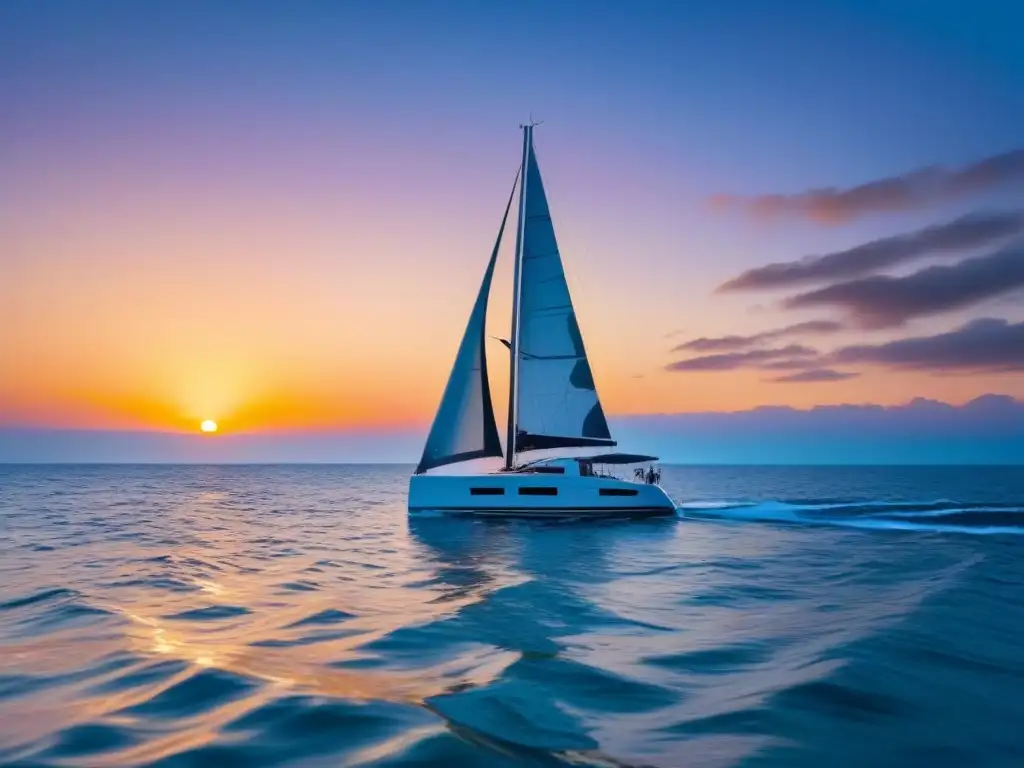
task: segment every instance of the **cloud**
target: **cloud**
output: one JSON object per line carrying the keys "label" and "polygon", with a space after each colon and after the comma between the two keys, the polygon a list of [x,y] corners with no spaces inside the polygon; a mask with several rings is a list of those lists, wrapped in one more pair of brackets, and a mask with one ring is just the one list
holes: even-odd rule
{"label": "cloud", "polygon": [[954,169],[933,166],[843,189],[831,188],[814,189],[798,194],[770,194],[757,196],[719,195],[709,200],[715,208],[725,209],[738,207],[760,217],[799,216],[824,224],[841,224],[872,213],[912,210],[978,193],[1013,181],[1024,181],[1024,148],[986,158],[973,164]]}
{"label": "cloud", "polygon": [[770,361],[759,364],[757,368],[763,370],[775,370],[782,371],[795,370],[799,371],[822,366],[824,364],[822,355],[816,358],[808,356],[803,357],[791,358]]}
{"label": "cloud", "polygon": [[873,364],[896,368],[935,371],[1002,372],[1024,370],[1024,322],[1012,323],[1002,319],[983,318],[975,320],[953,331],[931,336],[907,338],[877,345],[860,345],[844,347],[827,356],[830,364]]}
{"label": "cloud", "polygon": [[701,337],[675,346],[671,351],[718,352],[741,350],[786,337],[807,334],[828,334],[840,331],[843,327],[840,322],[824,320],[812,320],[791,325],[777,329],[746,336],[734,335],[719,337]]}
{"label": "cloud", "polygon": [[837,381],[856,377],[859,373],[835,370],[835,367],[874,365],[895,369],[931,372],[994,373],[1024,371],[1024,322],[1011,323],[1003,319],[984,318],[972,321],[952,331],[931,336],[911,337],[874,345],[850,345],[823,355],[803,345],[791,345],[781,348],[706,355],[674,362],[665,367],[670,371],[727,371],[745,369],[795,372],[767,380],[782,383],[801,383]]}
{"label": "cloud", "polygon": [[807,358],[818,358],[818,351],[805,346],[793,344],[782,348],[708,355],[677,361],[666,365],[666,371],[722,371],[743,368],[759,367],[763,363],[767,363],[780,359]]}
{"label": "cloud", "polygon": [[776,263],[749,270],[720,286],[718,292],[786,287],[813,282],[824,282],[866,274],[888,267],[938,254],[983,247],[1024,231],[1024,211],[1013,211],[984,214],[971,214],[946,223],[932,226],[907,234],[875,240],[850,249],[820,256],[813,256],[790,262]]}
{"label": "cloud", "polygon": [[813,308],[825,306],[839,307],[848,311],[860,326],[871,329],[898,327],[911,318],[947,312],[1015,291],[1024,286],[1024,242],[1019,242],[1007,248],[987,255],[964,260],[954,265],[931,267],[903,277],[877,276],[839,283],[794,296],[784,301],[784,306],[791,309]]}
{"label": "cloud", "polygon": [[770,381],[780,383],[808,383],[841,381],[859,376],[861,374],[854,372],[844,372],[826,368],[812,368],[796,373],[771,379]]}
{"label": "cloud", "polygon": [[[1001,395],[985,395],[961,406],[920,398],[901,405],[827,405],[804,410],[777,405],[727,413],[652,414],[613,418],[613,429],[621,444],[642,446],[664,462],[748,464],[990,464],[1024,464],[1024,401]],[[1011,478],[1013,469],[1003,476]]]}

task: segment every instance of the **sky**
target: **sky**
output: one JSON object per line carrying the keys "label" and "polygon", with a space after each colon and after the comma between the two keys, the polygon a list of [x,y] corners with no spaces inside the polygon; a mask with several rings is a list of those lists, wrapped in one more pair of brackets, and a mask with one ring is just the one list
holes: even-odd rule
{"label": "sky", "polygon": [[[961,405],[990,392],[1024,399],[1024,51],[1018,42],[1024,11],[1019,3],[861,0],[753,2],[347,2],[8,2],[0,13],[0,428],[196,433],[202,419],[216,419],[223,433],[425,430],[432,418],[486,263],[521,154],[520,122],[536,118],[535,144],[574,301],[605,410],[614,417],[871,403],[894,407],[919,397]],[[489,331],[508,335],[512,248],[505,247],[491,296]],[[500,422],[508,371],[491,362]]]}

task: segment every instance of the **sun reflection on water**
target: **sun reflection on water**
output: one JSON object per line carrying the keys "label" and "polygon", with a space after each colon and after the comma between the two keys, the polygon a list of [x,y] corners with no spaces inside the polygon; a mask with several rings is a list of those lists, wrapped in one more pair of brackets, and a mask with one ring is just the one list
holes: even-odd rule
{"label": "sun reflection on water", "polygon": [[[243,763],[301,761],[303,748],[348,765],[408,754],[451,756],[451,764],[517,764],[526,748],[595,764],[616,764],[607,754],[651,765],[686,741],[698,741],[728,766],[770,746],[768,733],[701,733],[703,721],[753,723],[786,691],[827,689],[850,661],[846,650],[900,620],[976,563],[969,551],[906,573],[893,583],[871,581],[872,568],[892,553],[868,548],[836,563],[836,532],[767,526],[724,528],[672,521],[630,525],[555,525],[408,519],[404,508],[406,479],[403,468],[190,468],[79,468],[59,494],[43,483],[18,492],[25,514],[6,517],[9,534],[0,543],[0,762],[83,762],[108,766],[135,765],[173,756],[196,761],[223,754]],[[78,756],[83,739],[106,750]],[[354,732],[382,728],[358,744]]]}

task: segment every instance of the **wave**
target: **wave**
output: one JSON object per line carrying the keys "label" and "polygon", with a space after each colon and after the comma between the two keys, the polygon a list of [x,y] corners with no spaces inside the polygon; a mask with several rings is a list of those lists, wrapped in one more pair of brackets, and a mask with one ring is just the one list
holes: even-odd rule
{"label": "wave", "polygon": [[940,499],[927,501],[897,501],[869,500],[829,501],[820,502],[773,500],[756,502],[748,501],[704,501],[681,504],[676,512],[684,518],[830,526],[875,530],[914,531],[941,533],[1024,535],[1024,503],[981,504]]}
{"label": "wave", "polygon": [[[1019,539],[927,532],[1018,533],[1024,531],[1024,477],[1018,470],[882,471],[665,469],[686,518],[652,524],[409,518],[406,468],[128,467],[31,471],[1,467],[0,606],[0,765],[58,766],[317,765],[389,766],[455,765],[617,768],[747,765],[811,768],[837,762],[847,765],[1024,765],[1024,748],[1011,736],[1024,711],[1012,689],[1023,678],[1017,639],[1024,624]],[[54,489],[66,494],[60,507],[48,496]]]}

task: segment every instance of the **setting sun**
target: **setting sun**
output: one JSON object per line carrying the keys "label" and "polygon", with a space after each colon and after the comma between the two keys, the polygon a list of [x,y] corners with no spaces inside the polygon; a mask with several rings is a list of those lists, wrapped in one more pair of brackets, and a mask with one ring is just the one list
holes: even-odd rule
{"label": "setting sun", "polygon": [[217,431],[218,427],[217,423],[212,420],[204,420],[200,426],[202,432],[207,433],[213,433]]}

